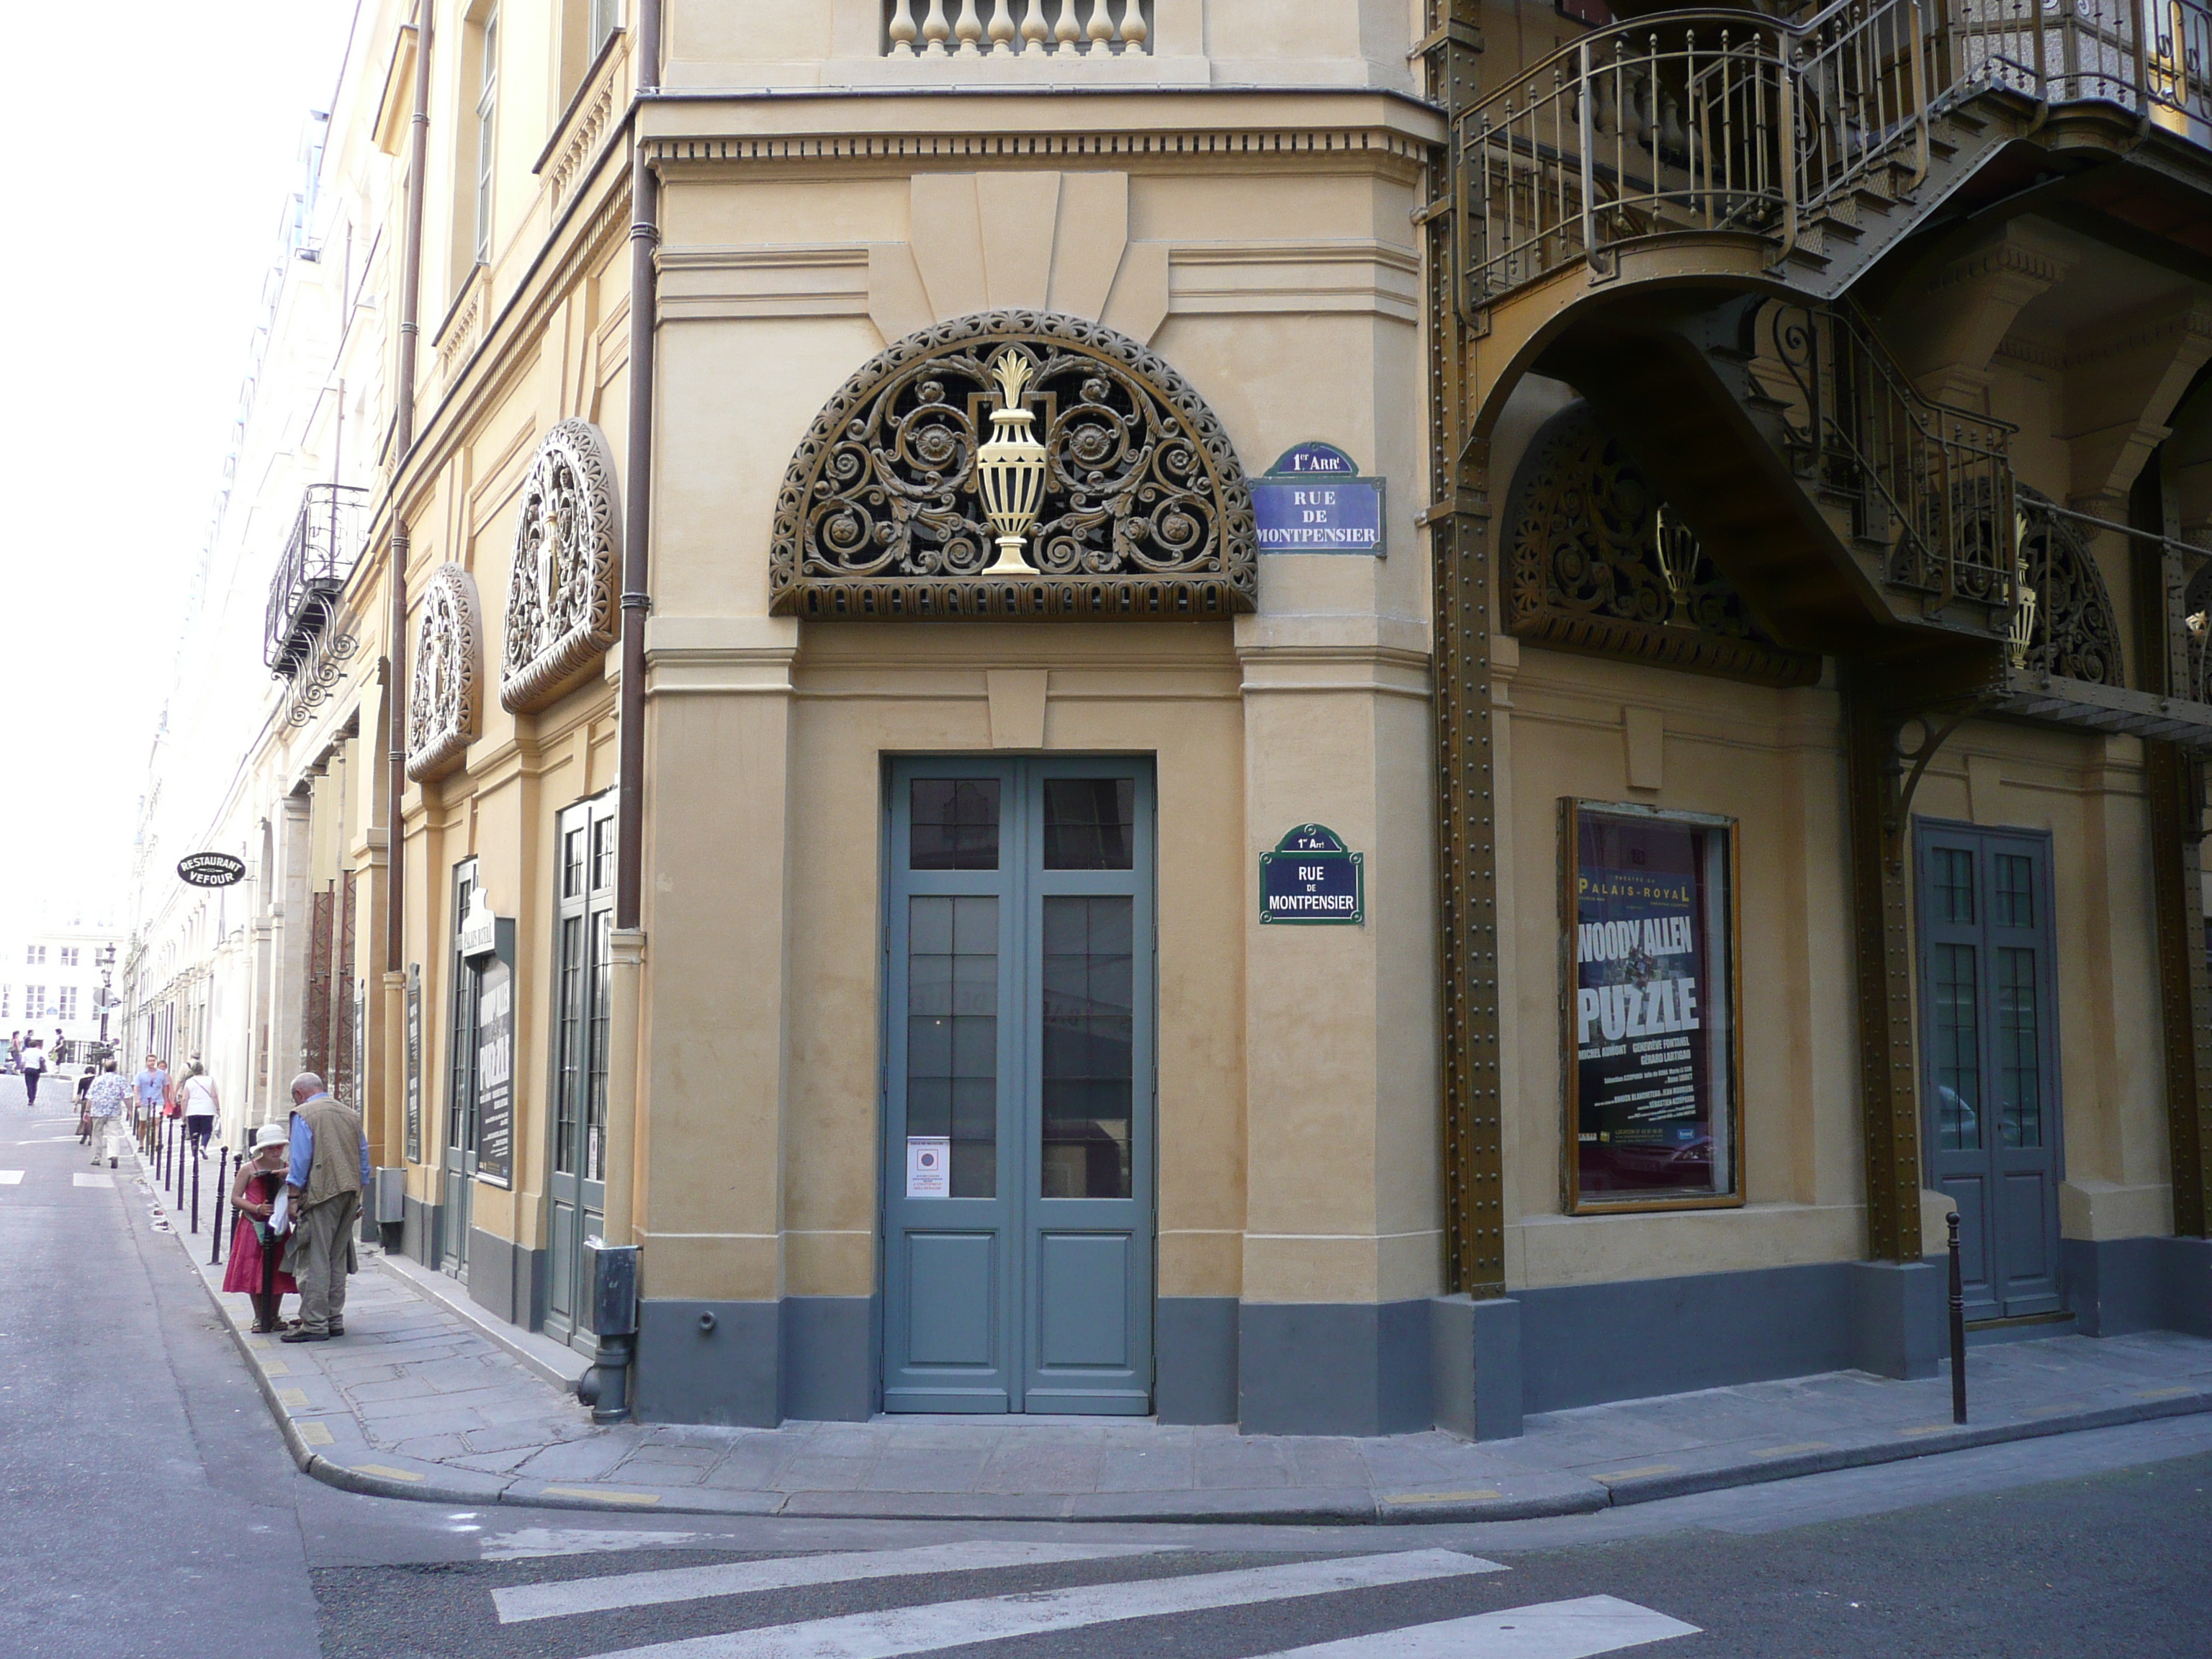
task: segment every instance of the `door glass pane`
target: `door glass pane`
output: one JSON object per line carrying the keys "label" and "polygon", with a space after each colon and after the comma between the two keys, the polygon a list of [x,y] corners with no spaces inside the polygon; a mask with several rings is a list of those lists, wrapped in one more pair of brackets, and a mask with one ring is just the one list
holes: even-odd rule
{"label": "door glass pane", "polygon": [[915,870],[997,870],[1001,785],[998,780],[915,779],[911,786],[910,867]]}
{"label": "door glass pane", "polygon": [[2042,1145],[2038,996],[2036,977],[2036,952],[2029,948],[2000,948],[1996,952],[1996,1018],[1999,1086],[2002,1105],[2002,1142],[2007,1147],[2035,1148]]}
{"label": "door glass pane", "polygon": [[909,900],[908,1010],[906,1133],[908,1137],[950,1139],[950,1197],[995,1197],[997,1118],[998,899],[991,896],[915,896]]}
{"label": "door glass pane", "polygon": [[2032,863],[2028,855],[1998,854],[1993,859],[1993,921],[1996,926],[2012,927],[2031,927],[2036,925],[2032,881]]}
{"label": "door glass pane", "polygon": [[611,817],[600,817],[592,824],[591,885],[594,891],[605,888],[612,880],[615,820]]}
{"label": "door glass pane", "polygon": [[1982,1146],[1978,1110],[1978,1047],[1976,952],[1972,946],[1959,945],[1935,945],[1931,961],[1935,1017],[1933,1060],[1940,1147],[1944,1150],[1972,1150]]}
{"label": "door glass pane", "polygon": [[1971,851],[1939,848],[1931,848],[1931,888],[1937,921],[1971,925],[1975,920],[1973,859]]}
{"label": "door glass pane", "polygon": [[[571,1175],[576,1163],[576,1125],[581,1080],[582,1006],[580,1001],[583,967],[583,918],[573,915],[560,923],[557,1004],[559,1024],[557,1037],[556,1121],[554,1152],[556,1172]],[[581,832],[573,832],[569,840],[580,842]]]}
{"label": "door glass pane", "polygon": [[584,1149],[584,1177],[590,1182],[605,1181],[604,1151],[611,1016],[609,947],[612,910],[603,906],[593,912],[591,918],[591,959],[589,975],[591,1006],[585,1102]]}
{"label": "door glass pane", "polygon": [[1044,868],[1056,870],[1126,870],[1133,868],[1134,780],[1131,779],[1048,779],[1044,783]]}
{"label": "door glass pane", "polygon": [[1047,1198],[1126,1198],[1131,1195],[1133,1011],[1131,896],[1048,896],[1043,900],[1042,1124],[1042,1195]]}
{"label": "door glass pane", "polygon": [[584,871],[584,830],[579,828],[567,832],[563,838],[562,896],[574,897],[581,893]]}

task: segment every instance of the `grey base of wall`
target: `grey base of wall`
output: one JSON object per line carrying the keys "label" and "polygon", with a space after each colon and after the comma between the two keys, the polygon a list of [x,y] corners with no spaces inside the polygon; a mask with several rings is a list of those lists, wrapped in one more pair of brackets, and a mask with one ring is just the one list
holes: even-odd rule
{"label": "grey base of wall", "polygon": [[2081,1333],[2094,1336],[2114,1336],[2155,1328],[2212,1337],[2212,1241],[2171,1237],[2152,1237],[2106,1241],[2062,1240],[2062,1278]]}
{"label": "grey base of wall", "polygon": [[769,1427],[785,1420],[866,1421],[876,1410],[880,1370],[876,1346],[877,1304],[874,1297],[799,1297],[770,1301],[702,1301],[647,1297],[641,1304],[633,1399],[635,1413],[642,1421]]}
{"label": "grey base of wall", "polygon": [[437,1266],[438,1236],[442,1219],[442,1206],[424,1204],[410,1195],[404,1200],[404,1212],[401,1228],[400,1249],[403,1254],[422,1266],[434,1269]]}
{"label": "grey base of wall", "polygon": [[1236,1297],[1161,1297],[1156,1303],[1154,1342],[1155,1364],[1154,1407],[1159,1422],[1177,1425],[1224,1424],[1238,1421],[1240,1304]]}
{"label": "grey base of wall", "polygon": [[472,1227],[468,1241],[468,1289],[471,1299],[507,1322],[532,1331],[541,1328],[545,1316],[548,1291],[547,1251],[532,1249]]}

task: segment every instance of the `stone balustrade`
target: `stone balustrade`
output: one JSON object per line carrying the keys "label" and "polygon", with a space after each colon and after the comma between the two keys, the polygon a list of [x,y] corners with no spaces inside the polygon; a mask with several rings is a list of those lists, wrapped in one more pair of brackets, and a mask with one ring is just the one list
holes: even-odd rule
{"label": "stone balustrade", "polygon": [[886,0],[885,56],[892,58],[1027,58],[1149,55],[1151,37],[1150,0]]}

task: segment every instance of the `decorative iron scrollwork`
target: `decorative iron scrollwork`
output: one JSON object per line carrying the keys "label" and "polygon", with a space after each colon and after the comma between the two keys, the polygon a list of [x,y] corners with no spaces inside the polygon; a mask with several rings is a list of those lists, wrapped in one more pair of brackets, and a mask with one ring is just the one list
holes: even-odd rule
{"label": "decorative iron scrollwork", "polygon": [[[821,412],[793,459],[777,506],[770,568],[771,611],[812,617],[1220,617],[1256,607],[1256,539],[1250,498],[1232,444],[1204,400],[1162,357],[1103,325],[1057,313],[1001,310],[941,323],[896,343],[863,368]],[[980,496],[977,455],[998,400],[993,368],[1011,348],[1032,371],[1018,395],[1035,415],[1049,462],[1029,548],[1039,574],[1024,578],[987,575],[994,541]]]}
{"label": "decorative iron scrollwork", "polygon": [[345,665],[358,650],[356,636],[339,629],[335,619],[314,636],[297,662],[292,675],[293,693],[286,708],[286,724],[295,729],[306,726],[316,713],[332,700],[333,692],[344,676]]}
{"label": "decorative iron scrollwork", "polygon": [[620,558],[620,510],[614,460],[605,434],[592,422],[573,417],[556,424],[543,441],[523,485],[506,617],[501,665],[501,701],[509,711],[541,709],[573,688],[617,639],[615,579]]}
{"label": "decorative iron scrollwork", "polygon": [[477,587],[472,576],[459,565],[447,562],[433,574],[424,592],[411,674],[408,708],[406,774],[418,781],[438,776],[457,763],[481,729],[483,630]]}
{"label": "decorative iron scrollwork", "polygon": [[1775,644],[1759,627],[1739,594],[1699,547],[1686,523],[1666,506],[1585,401],[1577,400],[1550,418],[1532,439],[1507,502],[1507,628],[1516,635],[1564,648],[1639,659],[1771,685],[1805,685],[1819,677],[1820,658]]}
{"label": "decorative iron scrollwork", "polygon": [[2126,684],[2115,612],[2103,576],[2092,553],[2074,526],[2046,509],[2056,505],[2050,497],[2026,484],[2016,484],[2021,574],[2036,596],[2021,665],[2046,674],[2118,688]]}

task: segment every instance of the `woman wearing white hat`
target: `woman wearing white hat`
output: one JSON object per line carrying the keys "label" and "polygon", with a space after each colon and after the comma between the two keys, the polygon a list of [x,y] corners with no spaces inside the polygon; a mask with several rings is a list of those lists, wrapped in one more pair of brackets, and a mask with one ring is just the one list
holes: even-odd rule
{"label": "woman wearing white hat", "polygon": [[276,1330],[278,1308],[284,1295],[298,1291],[294,1278],[278,1266],[282,1243],[267,1230],[289,1162],[289,1135],[283,1125],[264,1124],[255,1133],[252,1155],[240,1162],[230,1197],[238,1215],[222,1290],[245,1292],[251,1296],[256,1316],[252,1329],[258,1334]]}

